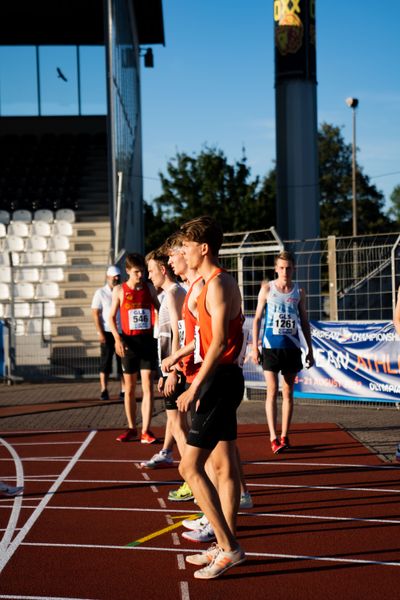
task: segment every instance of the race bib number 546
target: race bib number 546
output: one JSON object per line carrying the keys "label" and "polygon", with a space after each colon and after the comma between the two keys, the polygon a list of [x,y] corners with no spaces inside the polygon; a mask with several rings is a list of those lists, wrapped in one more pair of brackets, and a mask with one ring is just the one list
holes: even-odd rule
{"label": "race bib number 546", "polygon": [[139,308],[137,309],[131,309],[128,311],[129,325],[129,330],[145,330],[150,328],[150,310],[145,308]]}

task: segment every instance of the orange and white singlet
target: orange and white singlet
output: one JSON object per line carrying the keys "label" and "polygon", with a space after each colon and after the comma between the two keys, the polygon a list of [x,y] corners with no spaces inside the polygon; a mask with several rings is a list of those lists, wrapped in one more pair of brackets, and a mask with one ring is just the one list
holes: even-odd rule
{"label": "orange and white singlet", "polygon": [[[185,297],[184,303],[182,307],[182,320],[179,321],[180,347],[184,346],[192,341],[195,337],[195,329],[197,324],[197,320],[190,310],[188,305],[189,299],[194,287],[202,278],[198,277],[191,285]],[[193,353],[182,358],[180,364],[188,382],[192,382],[200,367],[200,364],[196,364],[194,360],[194,355]]]}
{"label": "orange and white singlet", "polygon": [[154,316],[154,302],[147,284],[143,282],[140,289],[131,289],[126,282],[122,284],[123,295],[124,293],[123,301],[120,307],[121,326],[123,334],[131,336],[145,334],[152,334],[153,330]]}
{"label": "orange and white singlet", "polygon": [[[244,318],[241,309],[237,316],[229,322],[227,346],[218,364],[231,364],[236,363],[241,366],[241,356],[244,346],[244,339],[243,328]],[[212,274],[205,284],[197,299],[198,316],[200,339],[200,355],[204,359],[212,340],[212,327],[211,316],[207,310],[206,305],[206,299],[209,282],[224,271],[218,267]],[[198,343],[197,337],[194,338],[196,347]],[[195,357],[196,353],[197,348],[195,348]]]}

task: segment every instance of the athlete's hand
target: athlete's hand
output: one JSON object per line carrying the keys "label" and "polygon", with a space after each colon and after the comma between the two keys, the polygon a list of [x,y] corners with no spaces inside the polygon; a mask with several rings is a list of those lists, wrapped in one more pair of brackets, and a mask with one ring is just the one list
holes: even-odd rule
{"label": "athlete's hand", "polygon": [[179,411],[182,412],[188,412],[189,408],[193,401],[198,400],[198,395],[196,391],[192,390],[192,386],[179,396],[176,403]]}
{"label": "athlete's hand", "polygon": [[308,352],[308,353],[305,360],[306,368],[310,368],[314,365],[315,361],[312,352]]}
{"label": "athlete's hand", "polygon": [[125,356],[125,346],[122,340],[117,340],[115,343],[115,350],[117,354],[121,357]]}
{"label": "athlete's hand", "polygon": [[254,364],[259,364],[259,352],[258,347],[254,347],[254,345],[252,348],[251,359]]}
{"label": "athlete's hand", "polygon": [[170,371],[172,367],[176,362],[173,357],[175,355],[172,355],[162,360],[161,367],[162,371],[166,373],[170,372]]}
{"label": "athlete's hand", "polygon": [[157,388],[158,392],[162,392],[164,387],[164,378],[162,377],[160,377],[158,381]]}
{"label": "athlete's hand", "polygon": [[169,373],[165,382],[164,387],[164,396],[168,397],[172,395],[175,391],[178,379],[178,377],[176,371],[177,370],[173,370],[173,371]]}

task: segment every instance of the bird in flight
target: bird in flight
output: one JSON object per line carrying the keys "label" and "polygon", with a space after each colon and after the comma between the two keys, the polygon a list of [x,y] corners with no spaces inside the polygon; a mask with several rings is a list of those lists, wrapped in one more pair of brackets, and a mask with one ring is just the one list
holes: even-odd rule
{"label": "bird in flight", "polygon": [[62,72],[60,68],[58,67],[55,69],[57,70],[58,78],[60,78],[64,81],[66,82],[68,81],[64,74]]}

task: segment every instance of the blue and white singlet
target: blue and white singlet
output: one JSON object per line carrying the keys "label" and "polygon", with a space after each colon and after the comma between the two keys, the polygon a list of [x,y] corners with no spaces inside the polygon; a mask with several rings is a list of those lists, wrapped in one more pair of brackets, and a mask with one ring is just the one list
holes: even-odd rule
{"label": "blue and white singlet", "polygon": [[299,286],[295,282],[291,291],[287,293],[280,292],[277,288],[275,280],[269,283],[268,300],[265,307],[264,330],[262,341],[263,348],[300,348],[299,329],[299,315],[298,306],[301,298]]}

